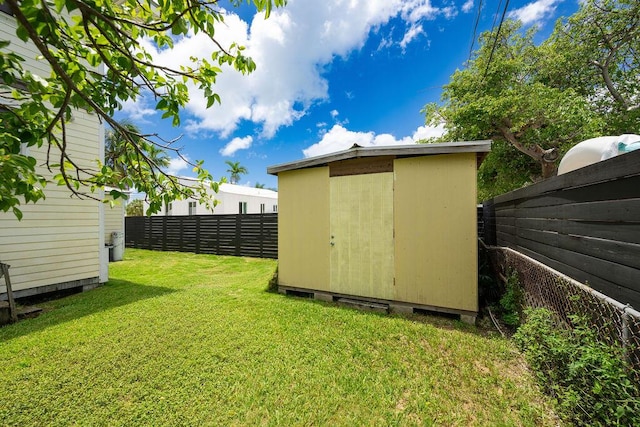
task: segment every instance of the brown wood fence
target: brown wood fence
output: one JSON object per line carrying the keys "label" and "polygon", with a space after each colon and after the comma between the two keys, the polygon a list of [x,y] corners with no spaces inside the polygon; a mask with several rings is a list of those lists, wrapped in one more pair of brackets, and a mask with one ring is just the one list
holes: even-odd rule
{"label": "brown wood fence", "polygon": [[609,159],[497,197],[484,203],[484,241],[489,245],[509,247],[541,262],[623,303],[640,308],[640,150]]}
{"label": "brown wood fence", "polygon": [[177,251],[223,255],[256,257],[277,259],[277,214],[247,214],[243,215],[210,215],[176,216],[125,217],[125,247],[165,251]]}

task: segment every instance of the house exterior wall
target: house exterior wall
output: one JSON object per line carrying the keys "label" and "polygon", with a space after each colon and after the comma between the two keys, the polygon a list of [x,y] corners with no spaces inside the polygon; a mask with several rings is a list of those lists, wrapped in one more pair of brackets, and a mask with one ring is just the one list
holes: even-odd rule
{"label": "house exterior wall", "polygon": [[214,210],[213,214],[239,214],[239,202],[247,202],[247,209],[246,213],[250,214],[261,213],[260,208],[260,204],[265,204],[265,213],[277,213],[277,207],[274,212],[273,206],[278,204],[278,193],[269,190],[257,191],[255,195],[247,194],[239,194],[225,191],[223,187],[227,186],[223,184],[221,190],[216,197],[220,201]]}
{"label": "house exterior wall", "polygon": [[[265,209],[264,213],[278,213],[278,193],[271,190],[248,187],[225,183],[220,185],[218,193],[212,194],[218,203],[213,212],[209,210],[203,205],[199,204],[196,199],[190,198],[183,200],[177,200],[170,203],[171,210],[166,207],[160,212],[152,214],[158,216],[168,216],[189,215],[189,203],[195,203],[195,215],[210,214],[218,215],[227,214],[239,214],[239,203],[242,202],[246,203],[246,214],[252,214],[261,213],[261,204],[265,204]],[[144,209],[147,210],[148,204],[145,204]]]}
{"label": "house exterior wall", "polygon": [[394,198],[395,212],[395,300],[477,312],[477,233],[476,210],[476,157],[474,153],[453,154],[397,159],[394,164],[395,184]]}
{"label": "house exterior wall", "polygon": [[[51,182],[45,188],[46,199],[35,204],[24,204],[20,206],[24,216],[19,222],[13,214],[0,212],[0,261],[9,265],[12,285],[17,297],[39,293],[38,289],[49,291],[62,288],[97,284],[99,280],[103,237],[100,232],[100,202],[71,198],[68,189]],[[72,122],[68,123],[69,152],[80,166],[95,166],[95,160],[99,158],[103,150],[102,127],[96,116],[77,110]],[[0,12],[0,39],[11,41],[10,48],[26,60],[25,67],[40,75],[48,75],[49,69],[45,62],[35,60],[38,54],[34,46],[20,41],[15,35],[15,19]],[[28,154],[36,158],[39,166],[46,162],[46,147],[40,148],[33,147],[28,149]],[[47,178],[53,177],[46,167],[37,166],[37,171]],[[54,159],[60,154],[52,149],[51,155]],[[0,293],[5,292],[3,279],[0,288]]]}
{"label": "house exterior wall", "polygon": [[329,192],[329,167],[319,167],[280,173],[278,177],[279,187],[278,240],[278,279],[280,285],[328,291],[330,287],[330,271]]}
{"label": "house exterior wall", "polygon": [[104,206],[104,238],[106,243],[111,243],[112,235],[113,232],[119,232],[124,233],[124,227],[125,205],[123,201],[119,201],[113,206],[106,204]]}

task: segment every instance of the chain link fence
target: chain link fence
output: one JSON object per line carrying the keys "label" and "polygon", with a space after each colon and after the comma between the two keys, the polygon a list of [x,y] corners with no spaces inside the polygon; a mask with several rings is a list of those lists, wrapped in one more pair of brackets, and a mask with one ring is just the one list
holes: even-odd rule
{"label": "chain link fence", "polygon": [[525,305],[533,308],[544,307],[554,312],[559,326],[569,328],[571,324],[569,316],[574,314],[585,316],[592,327],[596,329],[599,339],[607,343],[621,346],[634,369],[636,380],[640,381],[640,313],[632,308],[608,297],[572,279],[529,257],[509,248],[501,247],[487,247],[494,272],[506,278],[510,271],[516,271],[525,295]]}

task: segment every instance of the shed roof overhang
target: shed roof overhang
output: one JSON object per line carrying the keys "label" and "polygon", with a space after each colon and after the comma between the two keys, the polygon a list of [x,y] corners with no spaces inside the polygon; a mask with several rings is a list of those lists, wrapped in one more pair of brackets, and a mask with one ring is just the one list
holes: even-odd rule
{"label": "shed roof overhang", "polygon": [[464,153],[472,152],[477,154],[477,166],[479,167],[484,158],[491,149],[492,140],[484,140],[480,141],[456,142],[443,143],[421,144],[375,147],[363,147],[356,145],[347,150],[320,156],[308,158],[302,160],[275,165],[267,168],[269,174],[276,175],[281,172],[327,165],[334,162],[352,159],[383,156],[388,156],[398,158],[402,158],[433,155]]}

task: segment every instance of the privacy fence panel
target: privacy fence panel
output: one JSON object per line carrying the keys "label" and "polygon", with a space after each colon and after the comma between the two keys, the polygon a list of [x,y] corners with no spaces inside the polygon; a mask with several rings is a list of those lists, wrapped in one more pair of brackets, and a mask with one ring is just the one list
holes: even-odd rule
{"label": "privacy fence panel", "polygon": [[640,150],[612,158],[497,197],[484,203],[484,240],[488,245],[509,247],[538,261],[624,304],[630,304],[636,309],[640,308]]}
{"label": "privacy fence panel", "polygon": [[125,243],[127,247],[165,251],[177,251],[223,255],[256,257],[277,259],[278,253],[277,214],[248,214],[244,215],[205,215],[181,216],[125,217]]}

